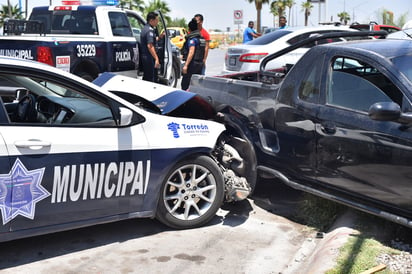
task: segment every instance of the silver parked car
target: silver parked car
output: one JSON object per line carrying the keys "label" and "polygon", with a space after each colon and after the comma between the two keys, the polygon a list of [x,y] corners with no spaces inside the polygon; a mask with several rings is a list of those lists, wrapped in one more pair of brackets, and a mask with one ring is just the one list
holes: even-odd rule
{"label": "silver parked car", "polygon": [[[284,29],[280,29],[266,34],[258,38],[247,43],[229,47],[226,54],[225,59],[223,74],[229,74],[248,71],[258,71],[261,61],[265,56],[269,55],[296,43],[314,35],[330,32],[337,32],[348,31],[347,27],[327,26],[322,26],[318,27],[292,27]],[[266,69],[274,69],[282,67],[286,64],[293,64],[311,47],[316,44],[314,44],[293,51],[279,59],[274,60],[266,66]],[[319,42],[324,43],[346,41],[344,38],[334,38]],[[356,31],[358,30],[348,30],[350,31]]]}

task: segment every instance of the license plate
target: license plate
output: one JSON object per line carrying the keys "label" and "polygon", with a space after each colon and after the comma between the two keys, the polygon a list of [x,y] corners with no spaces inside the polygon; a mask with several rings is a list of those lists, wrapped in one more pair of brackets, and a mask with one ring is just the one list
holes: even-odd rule
{"label": "license plate", "polygon": [[229,60],[229,65],[231,66],[235,66],[236,64],[236,57],[231,57]]}

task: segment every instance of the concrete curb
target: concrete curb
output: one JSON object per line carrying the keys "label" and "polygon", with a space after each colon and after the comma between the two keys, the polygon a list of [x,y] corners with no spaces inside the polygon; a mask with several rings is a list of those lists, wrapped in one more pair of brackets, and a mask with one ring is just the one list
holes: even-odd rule
{"label": "concrete curb", "polygon": [[324,238],[319,241],[313,252],[306,261],[305,266],[307,266],[302,268],[302,270],[306,269],[304,273],[316,274],[323,273],[332,268],[336,265],[336,260],[339,254],[339,249],[346,243],[348,239],[351,234],[357,233],[357,231],[353,228],[355,216],[355,212],[349,209],[349,210],[339,217],[329,232],[324,235]]}

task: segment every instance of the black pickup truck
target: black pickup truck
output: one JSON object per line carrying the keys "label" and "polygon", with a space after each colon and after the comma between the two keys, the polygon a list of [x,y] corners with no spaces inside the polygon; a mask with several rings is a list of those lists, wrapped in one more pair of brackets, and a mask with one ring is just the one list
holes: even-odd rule
{"label": "black pickup truck", "polygon": [[[223,76],[211,77],[196,75],[192,77],[190,91],[199,94],[211,103],[233,135],[247,140],[247,144],[242,144],[241,155],[247,164],[252,166],[245,175],[253,186],[253,178],[260,176],[276,178],[290,186],[385,218],[412,228],[412,66],[412,40],[377,39],[336,43],[328,43],[312,47],[295,65],[268,72],[264,67],[271,60],[306,43],[313,43],[320,39],[333,38],[335,34],[327,34],[316,37],[312,37],[279,53],[267,57],[263,60],[260,71]],[[375,31],[358,35],[378,35]]]}

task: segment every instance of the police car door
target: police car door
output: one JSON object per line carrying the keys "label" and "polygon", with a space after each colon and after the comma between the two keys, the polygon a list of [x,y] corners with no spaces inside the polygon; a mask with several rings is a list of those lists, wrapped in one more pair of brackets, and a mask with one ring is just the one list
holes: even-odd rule
{"label": "police car door", "polygon": [[[1,142],[0,206],[4,225],[10,224],[13,231],[51,225],[65,224],[70,227],[97,219],[129,213],[132,204],[137,212],[142,204],[144,191],[142,184],[149,160],[149,153],[147,149],[147,141],[140,125],[122,128],[116,127],[112,110],[120,111],[115,100],[104,96],[88,86],[55,74],[43,74],[36,70],[36,78],[29,75],[34,73],[29,69],[12,73],[10,68],[7,72],[0,70],[0,78],[27,89],[28,95],[8,107],[9,122],[0,124]],[[36,111],[27,111],[19,107],[31,101],[35,99]],[[10,159],[8,164],[4,156],[7,147]],[[58,81],[47,80],[58,78]]]}
{"label": "police car door", "polygon": [[[10,170],[10,165],[7,148],[0,130],[0,210],[5,212],[4,202],[7,196],[7,189],[9,185],[9,180],[8,182],[7,175]],[[2,99],[4,96],[5,100],[7,96],[2,93],[0,88],[0,124],[7,122],[7,118],[5,108],[3,108],[4,103]],[[3,218],[0,228],[0,234],[6,232],[10,231],[10,223],[4,221]]]}
{"label": "police car door", "polygon": [[[165,21],[161,12],[157,11],[159,13],[160,17],[159,23],[157,27],[158,34],[163,34],[164,32],[164,37],[160,39],[157,44],[156,51],[159,57],[161,65],[159,73],[159,77],[162,82],[167,83],[171,75],[173,69],[172,58],[172,49],[169,35],[167,31],[164,31],[167,29]],[[141,48],[140,39],[140,32],[143,28],[146,23],[146,20],[142,18],[139,14],[134,11],[130,10],[126,10],[127,15],[133,31],[135,38]]]}
{"label": "police car door", "polygon": [[163,80],[167,82],[168,78],[169,79],[172,72],[173,67],[172,66],[172,51],[170,38],[167,30],[167,26],[164,18],[160,10],[158,10],[159,15],[160,19],[157,28],[160,34],[164,34],[163,38],[159,39],[157,52],[158,52],[160,60],[162,60],[161,63],[160,73],[159,77],[164,79]]}
{"label": "police car door", "polygon": [[110,21],[112,32],[113,37],[109,44],[109,49],[108,53],[112,55],[110,60],[112,60],[112,67],[111,71],[116,72],[132,77],[136,77],[136,70],[138,67],[138,46],[134,37],[131,26],[127,17],[125,13],[118,11],[110,11],[108,14]]}

